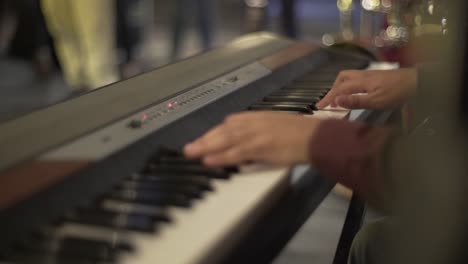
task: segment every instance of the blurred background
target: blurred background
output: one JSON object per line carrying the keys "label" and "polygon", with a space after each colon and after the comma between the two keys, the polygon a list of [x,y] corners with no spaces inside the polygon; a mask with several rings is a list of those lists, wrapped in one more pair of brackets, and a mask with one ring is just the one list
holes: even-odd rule
{"label": "blurred background", "polygon": [[329,45],[341,39],[351,40],[357,36],[369,37],[384,27],[386,14],[391,6],[391,1],[369,0],[358,1],[346,0],[177,0],[170,1],[158,0],[40,0],[0,0],[0,121],[9,119],[20,114],[57,102],[76,95],[150,70],[224,44],[236,37],[246,33],[264,30],[273,31],[292,38],[323,43]]}
{"label": "blurred background", "polygon": [[[438,55],[435,41],[430,34],[445,35],[447,20],[445,11],[437,6],[444,1],[430,0],[251,0],[0,0],[0,123],[39,108],[62,101],[92,90],[154,69],[220,46],[243,34],[265,30],[275,32],[284,36],[327,46],[335,46],[345,42],[365,47],[370,56],[387,61],[395,61],[406,67],[422,61],[421,57],[429,60]],[[275,263],[331,263],[346,213],[349,200],[346,196],[331,193],[278,258]],[[432,45],[419,45],[416,51],[407,45],[413,36],[424,37],[423,42]],[[425,52],[431,46],[433,50]],[[368,218],[375,217],[369,213]]]}

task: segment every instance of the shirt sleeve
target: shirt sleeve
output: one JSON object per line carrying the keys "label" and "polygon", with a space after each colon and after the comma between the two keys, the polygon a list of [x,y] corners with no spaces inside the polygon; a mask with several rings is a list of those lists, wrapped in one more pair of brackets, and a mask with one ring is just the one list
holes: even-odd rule
{"label": "shirt sleeve", "polygon": [[334,180],[350,188],[366,200],[377,198],[373,195],[380,192],[382,181],[382,172],[385,148],[392,134],[392,129],[381,126],[374,126],[362,123],[354,123],[344,120],[325,120],[319,126],[310,141],[309,156],[313,166],[321,172],[321,174]]}

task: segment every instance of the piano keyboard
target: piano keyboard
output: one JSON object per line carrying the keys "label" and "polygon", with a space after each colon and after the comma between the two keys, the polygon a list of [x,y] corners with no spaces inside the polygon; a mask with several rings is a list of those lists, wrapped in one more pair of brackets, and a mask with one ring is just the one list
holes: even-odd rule
{"label": "piano keyboard", "polygon": [[[286,169],[272,169],[260,170],[246,166],[241,174],[237,168],[226,168],[212,169],[204,167],[198,160],[187,160],[178,152],[160,148],[148,161],[142,170],[126,177],[107,192],[103,193],[88,206],[69,209],[55,224],[43,227],[22,242],[18,242],[6,252],[6,260],[10,263],[190,263],[210,263],[220,260],[218,254],[229,247],[229,243],[222,244],[224,238],[229,237],[232,242],[244,232],[248,231],[248,223],[254,215],[279,198],[285,188],[288,174]],[[174,254],[174,249],[181,249],[180,254]]]}
{"label": "piano keyboard", "polygon": [[[294,80],[279,90],[275,91],[262,99],[261,101],[254,104],[247,109],[252,110],[262,110],[295,113],[306,115],[314,115],[314,113],[323,116],[323,111],[317,111],[315,104],[319,102],[328,92],[337,76],[340,71],[348,69],[363,69],[367,67],[367,62],[351,62],[353,61],[347,63],[343,62],[326,66],[310,73],[304,75]],[[347,114],[347,110],[340,110],[344,112]],[[333,111],[328,109],[324,111]],[[340,115],[338,116],[342,117],[345,115]]]}
{"label": "piano keyboard", "polygon": [[[208,169],[195,160],[187,160],[178,152],[170,149],[179,149],[186,143],[221,121],[227,114],[248,109],[288,112],[317,117],[343,117],[348,111],[334,109],[319,111],[314,106],[329,90],[338,72],[345,69],[364,69],[368,63],[366,59],[324,50],[310,45],[293,42],[263,33],[243,38],[219,50],[105,88],[1,126],[0,150],[9,152],[0,163],[0,219],[0,263],[99,263],[220,263],[256,228],[256,224],[290,191],[289,168],[272,168],[256,165],[243,166],[239,168]],[[52,128],[49,124],[54,124],[52,137],[46,137]],[[180,73],[187,73],[186,78],[179,78]],[[43,140],[32,140],[38,134]]]}

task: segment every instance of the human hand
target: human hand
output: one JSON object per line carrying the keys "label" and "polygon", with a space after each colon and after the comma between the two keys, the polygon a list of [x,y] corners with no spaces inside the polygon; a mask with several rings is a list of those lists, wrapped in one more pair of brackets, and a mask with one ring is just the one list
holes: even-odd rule
{"label": "human hand", "polygon": [[[407,69],[387,70],[371,70],[367,71],[361,70],[348,70],[340,72],[330,91],[316,106],[320,109],[330,105],[334,107],[339,106],[351,109],[389,109],[401,105],[410,97],[416,93],[417,85],[417,70],[414,68],[405,68]],[[356,94],[358,93],[366,93],[364,94]]]}
{"label": "human hand", "polygon": [[281,113],[261,112],[249,112],[247,113],[241,113],[228,116],[223,123],[212,129],[200,138],[185,146],[184,151],[185,155],[190,158],[201,158],[206,166],[223,166],[240,164],[249,161],[259,161],[271,163],[277,165],[290,165],[308,162],[308,155],[309,141],[321,120],[311,118],[307,118],[300,115],[293,115]]}

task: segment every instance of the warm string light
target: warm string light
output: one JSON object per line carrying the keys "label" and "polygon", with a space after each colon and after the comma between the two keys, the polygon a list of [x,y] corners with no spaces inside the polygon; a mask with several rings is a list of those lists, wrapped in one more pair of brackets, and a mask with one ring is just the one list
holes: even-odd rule
{"label": "warm string light", "polygon": [[361,4],[364,9],[368,11],[378,11],[380,8],[381,7],[380,0],[362,0]]}
{"label": "warm string light", "polygon": [[337,2],[337,6],[340,11],[343,12],[350,12],[352,11],[353,1],[351,0],[338,0]]}
{"label": "warm string light", "polygon": [[268,4],[268,0],[245,0],[245,2],[248,7],[257,8],[265,8]]}

